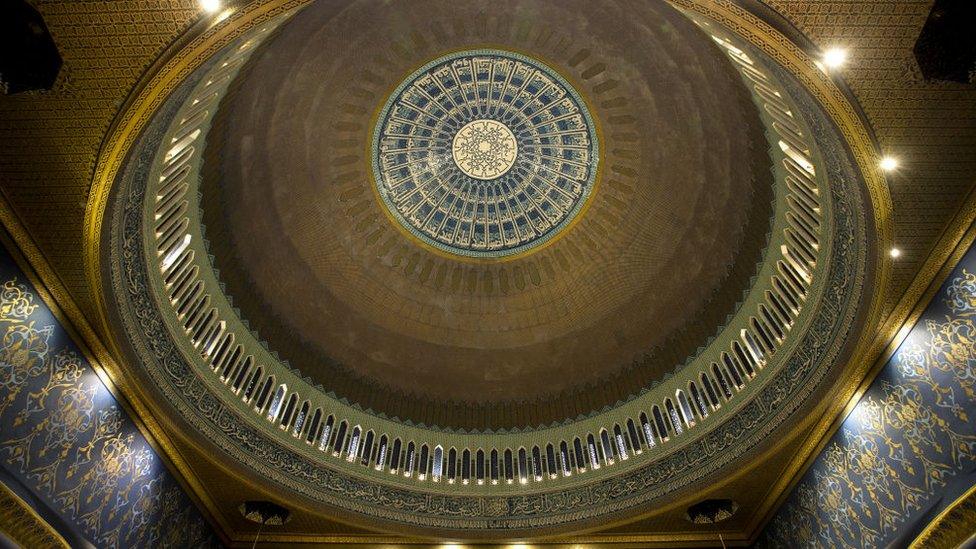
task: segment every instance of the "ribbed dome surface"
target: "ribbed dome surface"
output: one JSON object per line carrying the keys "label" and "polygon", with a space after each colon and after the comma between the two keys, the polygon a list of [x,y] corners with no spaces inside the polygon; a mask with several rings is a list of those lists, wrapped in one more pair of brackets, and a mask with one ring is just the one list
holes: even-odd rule
{"label": "ribbed dome surface", "polygon": [[[762,256],[771,217],[771,163],[758,112],[741,78],[708,36],[667,4],[655,2],[493,2],[489,8],[481,4],[431,1],[393,3],[378,11],[362,4],[314,3],[286,25],[256,53],[223,102],[207,143],[202,206],[206,237],[228,295],[255,332],[290,365],[334,393],[360,406],[428,425],[482,430],[543,425],[596,411],[655,383],[707,343],[736,309]],[[436,232],[402,214],[420,203],[381,200],[386,174],[374,165],[390,106],[426,65],[477,51],[547,69],[572,101],[565,108],[592,118],[582,129],[592,142],[565,143],[557,166],[581,166],[579,174],[564,173],[581,191],[567,199],[550,239],[490,257],[464,251],[492,249],[459,239],[437,247]],[[510,167],[482,178],[467,173],[467,184],[488,187],[508,178],[520,185],[532,174],[528,154],[539,154],[521,144]],[[434,177],[435,158],[456,159],[445,150],[440,157],[424,153],[411,160],[427,167],[405,172],[409,178]],[[493,119],[487,112],[438,128],[447,144],[470,120]],[[443,207],[442,216],[463,216],[463,209]],[[564,156],[582,147],[586,157]],[[512,224],[530,221],[510,214]],[[434,145],[413,141],[414,149]]]}

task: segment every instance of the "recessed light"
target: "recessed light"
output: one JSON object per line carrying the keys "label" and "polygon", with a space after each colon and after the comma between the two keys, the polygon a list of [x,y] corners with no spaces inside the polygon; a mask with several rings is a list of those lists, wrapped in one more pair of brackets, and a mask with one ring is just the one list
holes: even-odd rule
{"label": "recessed light", "polygon": [[824,65],[829,68],[837,68],[843,65],[847,59],[847,50],[839,47],[835,47],[829,49],[824,52],[823,61]]}
{"label": "recessed light", "polygon": [[894,247],[890,250],[889,254],[892,258],[896,258],[900,257],[902,253],[900,249]]}
{"label": "recessed light", "polygon": [[211,13],[215,12],[220,9],[221,5],[220,0],[199,0],[200,7],[205,11]]}
{"label": "recessed light", "polygon": [[888,156],[884,156],[881,160],[879,165],[882,170],[887,171],[892,171],[898,167],[898,161],[894,157]]}

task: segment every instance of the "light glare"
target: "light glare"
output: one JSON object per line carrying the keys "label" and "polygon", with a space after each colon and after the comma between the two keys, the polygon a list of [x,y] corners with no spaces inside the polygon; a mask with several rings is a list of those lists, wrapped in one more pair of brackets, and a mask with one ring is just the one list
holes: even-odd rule
{"label": "light glare", "polygon": [[893,247],[890,251],[889,253],[892,258],[897,258],[901,256],[901,250]]}
{"label": "light glare", "polygon": [[200,6],[204,11],[212,13],[220,9],[221,4],[219,0],[199,0]]}
{"label": "light glare", "polygon": [[880,165],[881,169],[885,171],[892,171],[898,167],[898,160],[890,156],[886,156],[881,160]]}
{"label": "light glare", "polygon": [[829,68],[837,68],[843,65],[847,59],[847,52],[845,49],[836,47],[828,49],[824,54],[823,59],[823,64]]}

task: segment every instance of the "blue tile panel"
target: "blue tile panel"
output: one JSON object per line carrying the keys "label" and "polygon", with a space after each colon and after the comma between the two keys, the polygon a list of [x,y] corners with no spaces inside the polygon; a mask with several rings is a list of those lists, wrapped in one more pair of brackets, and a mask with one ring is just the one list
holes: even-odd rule
{"label": "blue tile panel", "polygon": [[42,514],[54,513],[71,531],[62,533],[67,539],[83,539],[98,547],[198,547],[218,544],[209,526],[107,388],[6,250],[0,245],[0,427],[0,467],[45,507]]}

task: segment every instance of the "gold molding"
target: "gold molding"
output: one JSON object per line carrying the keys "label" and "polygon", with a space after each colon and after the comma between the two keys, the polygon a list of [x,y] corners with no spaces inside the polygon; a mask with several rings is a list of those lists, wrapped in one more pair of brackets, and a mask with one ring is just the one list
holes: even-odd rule
{"label": "gold molding", "polygon": [[0,482],[0,532],[16,543],[24,547],[58,547],[68,549],[71,547],[65,539],[28,504],[8,487]]}
{"label": "gold molding", "polygon": [[976,535],[976,486],[974,486],[953,502],[930,522],[911,544],[909,549],[954,549]]}

